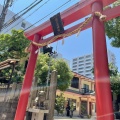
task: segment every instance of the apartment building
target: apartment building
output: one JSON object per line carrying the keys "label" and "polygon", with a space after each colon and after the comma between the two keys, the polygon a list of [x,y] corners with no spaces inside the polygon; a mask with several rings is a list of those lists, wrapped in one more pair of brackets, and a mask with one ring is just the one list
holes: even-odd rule
{"label": "apartment building", "polygon": [[[3,26],[3,28],[1,32],[1,33],[5,33],[6,35],[6,33],[10,34],[12,29],[20,30],[18,29],[24,30],[30,26],[32,25],[32,24],[20,17],[19,19],[7,27],[4,28]],[[13,21],[15,18],[16,17],[18,16],[13,16],[16,14],[10,10],[8,10],[7,13],[7,15],[6,15],[4,24],[5,26],[5,23],[9,23]],[[0,5],[0,14],[1,14],[3,7],[4,6]],[[35,26],[31,27],[30,29],[34,27]]]}
{"label": "apartment building", "polygon": [[[72,71],[76,72],[89,78],[93,79],[94,77],[93,73],[92,72],[93,67],[94,65],[93,54],[87,54],[89,55],[80,56],[72,59]],[[109,49],[108,52],[108,61],[109,63],[113,63],[115,66],[115,56]]]}

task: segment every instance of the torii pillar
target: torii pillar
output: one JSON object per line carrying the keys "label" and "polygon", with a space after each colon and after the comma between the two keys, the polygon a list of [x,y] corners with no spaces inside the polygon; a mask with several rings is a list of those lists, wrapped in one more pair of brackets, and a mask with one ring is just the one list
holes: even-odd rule
{"label": "torii pillar", "polygon": [[[109,73],[108,66],[107,50],[106,45],[105,31],[104,27],[104,23],[99,20],[99,17],[97,17],[94,15],[92,24],[93,38],[93,45],[94,63],[95,78],[96,92],[96,97],[97,115],[97,120],[114,120],[113,110],[112,97],[111,93]],[[100,12],[102,13],[103,9],[102,1],[101,0],[97,0],[92,4],[91,9],[92,7],[92,11],[93,15],[95,11]]]}
{"label": "torii pillar", "polygon": [[[30,57],[28,63],[25,76],[24,79],[24,80],[21,91],[18,104],[14,120],[24,120],[24,117],[25,115],[28,102],[28,100],[32,84],[34,74],[34,70],[36,65],[36,61],[37,59],[38,53],[35,53],[35,52],[38,48],[38,47],[32,44]],[[39,34],[35,34],[34,36],[34,40],[32,41],[39,43],[39,42],[41,38],[41,36]]]}

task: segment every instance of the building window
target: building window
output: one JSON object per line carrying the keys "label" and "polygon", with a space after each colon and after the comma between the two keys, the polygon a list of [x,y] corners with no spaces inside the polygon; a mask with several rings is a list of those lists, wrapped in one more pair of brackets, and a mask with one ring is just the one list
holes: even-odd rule
{"label": "building window", "polygon": [[21,27],[23,28],[27,27],[26,26],[25,22],[22,22]]}
{"label": "building window", "polygon": [[91,61],[91,59],[86,59],[86,61]]}
{"label": "building window", "polygon": [[74,62],[73,65],[78,63],[76,62]]}
{"label": "building window", "polygon": [[73,69],[73,71],[76,71],[78,69]]}
{"label": "building window", "polygon": [[92,66],[87,66],[86,69],[90,69],[91,67]]}
{"label": "building window", "polygon": [[82,67],[80,68],[78,69],[80,70],[85,69]]}
{"label": "building window", "polygon": [[84,88],[89,91],[89,85],[85,84],[84,83]]}
{"label": "building window", "polygon": [[91,74],[86,74],[86,76],[91,76]]}
{"label": "building window", "polygon": [[73,68],[77,67],[77,65],[74,65]]}
{"label": "building window", "polygon": [[77,58],[76,58],[74,59],[73,60],[73,61],[77,61]]}
{"label": "building window", "polygon": [[83,59],[85,57],[79,57],[79,59]]}
{"label": "building window", "polygon": [[91,56],[91,55],[87,55],[86,58],[92,57]]}
{"label": "building window", "polygon": [[80,59],[79,63],[83,63],[85,61],[81,60]]}
{"label": "building window", "polygon": [[92,71],[90,71],[90,70],[86,70],[87,73]]}
{"label": "building window", "polygon": [[71,82],[71,87],[75,88],[79,88],[79,78],[77,77],[73,77],[72,81]]}
{"label": "building window", "polygon": [[86,63],[86,65],[91,65],[91,63]]}

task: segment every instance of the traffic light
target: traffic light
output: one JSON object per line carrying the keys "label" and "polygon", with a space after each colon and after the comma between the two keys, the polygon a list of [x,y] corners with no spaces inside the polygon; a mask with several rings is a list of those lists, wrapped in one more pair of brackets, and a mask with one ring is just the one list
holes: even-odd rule
{"label": "traffic light", "polygon": [[49,54],[54,53],[52,51],[53,47],[46,45],[48,46],[43,46],[43,52],[44,54],[49,53]]}

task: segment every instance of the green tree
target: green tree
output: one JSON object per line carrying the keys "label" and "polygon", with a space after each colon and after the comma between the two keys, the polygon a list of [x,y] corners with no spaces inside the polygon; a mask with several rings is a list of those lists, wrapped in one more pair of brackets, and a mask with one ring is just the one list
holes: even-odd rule
{"label": "green tree", "polygon": [[[0,51],[0,62],[5,60],[9,58],[20,59],[20,63],[19,64],[15,69],[12,80],[15,81],[16,81],[16,79],[20,81],[23,80],[24,70],[24,62],[23,58],[26,57],[27,59],[27,54],[25,53],[25,49],[28,45],[30,43],[28,39],[23,35],[23,31],[19,30],[12,30],[11,35],[7,34],[1,34],[0,37],[0,46],[1,44]],[[37,67],[36,65],[35,75],[38,80],[40,85],[46,85],[46,79],[48,75],[48,71],[57,70],[58,72],[58,83],[57,85],[58,89],[62,90],[66,90],[70,84],[72,77],[72,71],[71,73],[70,69],[64,60],[60,59],[54,59],[50,58],[46,53],[46,55],[42,54],[38,56]],[[8,69],[2,70],[4,76],[10,77],[9,76],[11,72],[11,70],[9,67]]]}
{"label": "green tree", "polygon": [[64,110],[65,101],[65,97],[63,96],[64,94],[62,92],[61,94],[56,96],[55,103],[55,110],[56,110],[58,115],[61,114],[63,114]]}
{"label": "green tree", "polygon": [[110,80],[111,80],[111,89],[114,90],[112,91],[118,95],[119,93],[120,95],[120,73],[118,72],[118,68],[112,64],[109,64]]}
{"label": "green tree", "polygon": [[[120,45],[120,17],[116,17],[118,18],[115,18],[105,23],[106,33],[106,34],[111,41],[112,39],[111,44],[113,47],[118,47],[119,49]],[[112,7],[114,7],[120,5],[120,0],[117,0],[115,3],[114,2]]]}
{"label": "green tree", "polygon": [[28,45],[30,43],[28,39],[27,41],[27,38],[23,35],[23,31],[21,30],[13,30],[12,29],[11,34],[1,34],[0,37],[0,59],[1,57],[0,61],[3,61],[9,58],[21,59],[22,58],[26,56],[27,55],[24,51],[25,49]]}
{"label": "green tree", "polygon": [[116,95],[120,94],[120,76],[119,72],[116,76],[112,76],[110,77],[111,83],[111,89],[114,91],[112,92],[117,94]]}
{"label": "green tree", "polygon": [[48,77],[48,73],[49,71],[51,72],[53,70],[57,70],[58,74],[57,81],[57,88],[61,90],[61,91],[65,91],[69,86],[71,82],[71,80],[73,76],[72,72],[71,71],[66,62],[62,59],[54,59],[48,56],[48,54],[40,54],[38,57],[37,64],[35,72],[35,75],[38,80],[39,85],[46,85],[47,77]]}
{"label": "green tree", "polygon": [[[5,60],[10,58],[11,60],[11,58],[15,59],[19,59],[21,60],[22,58],[27,56],[26,52],[25,54],[25,49],[28,45],[29,44],[29,40],[27,40],[27,38],[23,35],[23,31],[21,30],[13,30],[12,29],[11,34],[0,34],[0,59],[1,57],[0,62],[1,62]],[[23,71],[24,65],[25,64],[20,62],[15,68],[14,73],[12,79],[12,81],[22,81],[23,79],[24,72]],[[9,80],[10,75],[12,71],[12,69],[10,68],[6,68],[8,69],[5,69],[1,71],[3,76],[6,76]]]}
{"label": "green tree", "polygon": [[[116,66],[111,63],[110,62],[109,67],[110,81],[111,87],[111,91],[112,89],[114,93],[119,94],[120,94],[120,73],[118,72],[118,68]],[[92,69],[92,73],[94,74],[94,69]]]}

